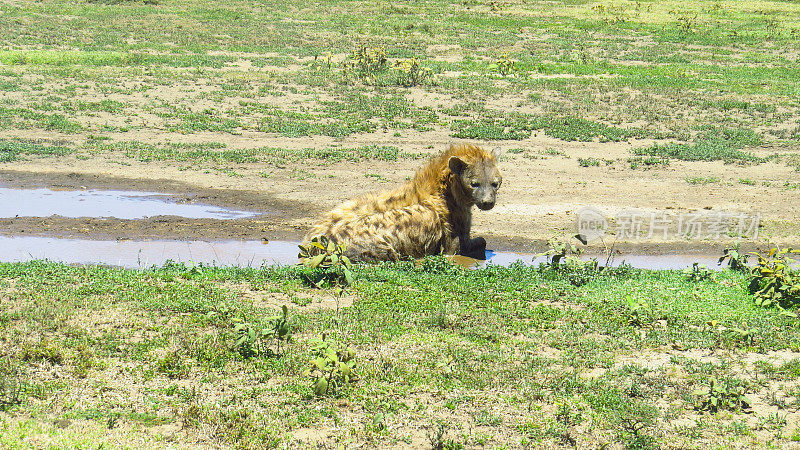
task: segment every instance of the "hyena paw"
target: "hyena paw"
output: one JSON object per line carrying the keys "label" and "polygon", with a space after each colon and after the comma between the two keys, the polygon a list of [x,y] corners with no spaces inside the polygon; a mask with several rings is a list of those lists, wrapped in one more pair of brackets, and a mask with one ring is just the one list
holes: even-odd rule
{"label": "hyena paw", "polygon": [[482,237],[478,237],[469,240],[467,248],[464,248],[463,255],[482,260],[485,259],[486,240]]}
{"label": "hyena paw", "polygon": [[486,247],[486,242],[484,238],[482,237],[477,237],[470,240],[469,247],[470,250],[478,250],[485,251]]}

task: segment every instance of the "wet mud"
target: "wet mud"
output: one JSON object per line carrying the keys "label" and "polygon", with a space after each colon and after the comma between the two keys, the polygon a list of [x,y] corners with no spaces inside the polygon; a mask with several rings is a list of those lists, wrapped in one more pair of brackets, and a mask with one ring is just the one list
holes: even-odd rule
{"label": "wet mud", "polygon": [[258,191],[204,189],[172,180],[140,180],[111,177],[89,176],[75,173],[49,174],[45,177],[27,172],[1,171],[0,176],[0,188],[36,190],[45,189],[60,192],[112,191],[119,195],[124,191],[158,193],[158,201],[179,206],[210,206],[252,213],[252,218],[190,218],[179,215],[163,215],[154,210],[155,215],[139,219],[128,219],[113,217],[66,217],[60,216],[34,217],[15,213],[13,217],[0,217],[0,234],[7,236],[45,236],[104,240],[109,239],[175,239],[184,240],[188,239],[299,240],[305,232],[305,226],[301,225],[304,218],[318,215],[321,211],[312,205],[278,199],[271,195]]}
{"label": "wet mud", "polygon": [[29,172],[9,170],[0,170],[0,187],[19,189],[35,189],[40,188],[56,190],[104,190],[157,192],[163,194],[162,199],[177,203],[190,204],[199,203],[227,208],[279,215],[284,220],[318,215],[323,210],[313,204],[281,199],[270,193],[257,190],[221,189],[195,186],[189,183],[166,179],[148,180],[74,173],[49,173],[45,175]]}

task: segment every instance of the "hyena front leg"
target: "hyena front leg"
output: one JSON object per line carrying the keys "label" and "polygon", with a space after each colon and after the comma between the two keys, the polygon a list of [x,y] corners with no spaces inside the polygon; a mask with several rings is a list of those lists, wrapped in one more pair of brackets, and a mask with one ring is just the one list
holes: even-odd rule
{"label": "hyena front leg", "polygon": [[459,254],[477,259],[484,260],[485,258],[486,242],[483,237],[478,237],[470,239],[469,234],[466,234],[459,239],[461,244]]}

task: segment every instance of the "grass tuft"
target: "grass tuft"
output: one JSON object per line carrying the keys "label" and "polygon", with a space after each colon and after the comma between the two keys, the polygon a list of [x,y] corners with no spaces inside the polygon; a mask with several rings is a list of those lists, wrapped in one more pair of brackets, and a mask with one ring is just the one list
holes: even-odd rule
{"label": "grass tuft", "polygon": [[61,146],[53,146],[32,142],[17,140],[0,140],[0,162],[10,162],[15,161],[26,155],[43,157],[56,156],[62,156],[73,153],[75,150]]}
{"label": "grass tuft", "polygon": [[744,147],[760,145],[762,141],[759,135],[751,130],[743,129],[713,128],[702,133],[694,144],[678,144],[656,145],[646,148],[633,150],[634,155],[649,156],[658,156],[687,161],[712,161],[721,160],[727,163],[735,162],[740,163],[760,163],[766,160],[756,156],[751,153],[739,150]]}

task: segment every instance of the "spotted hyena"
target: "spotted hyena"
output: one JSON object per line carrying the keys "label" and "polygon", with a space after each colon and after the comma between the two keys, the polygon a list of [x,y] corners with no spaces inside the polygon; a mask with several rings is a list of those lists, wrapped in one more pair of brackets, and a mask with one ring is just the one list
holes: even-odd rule
{"label": "spotted hyena", "polygon": [[459,254],[483,257],[486,241],[482,238],[469,239],[473,204],[482,210],[490,210],[495,204],[497,191],[503,180],[496,166],[498,151],[488,152],[474,145],[459,144],[450,146],[448,150],[433,158],[417,172],[411,181],[393,191],[368,195],[345,202],[326,214],[306,236],[305,243],[317,236],[325,236],[345,246],[348,257],[362,261],[396,260],[421,257],[438,254]]}

